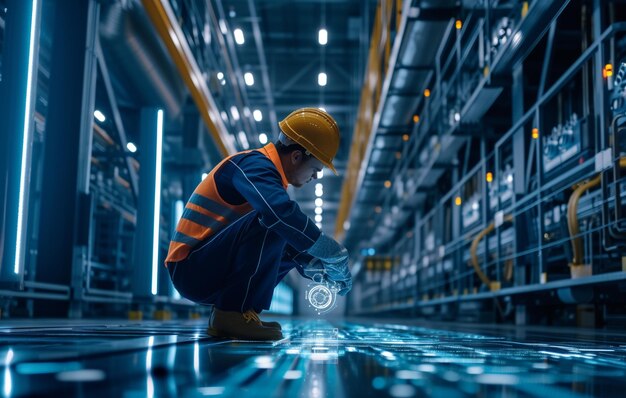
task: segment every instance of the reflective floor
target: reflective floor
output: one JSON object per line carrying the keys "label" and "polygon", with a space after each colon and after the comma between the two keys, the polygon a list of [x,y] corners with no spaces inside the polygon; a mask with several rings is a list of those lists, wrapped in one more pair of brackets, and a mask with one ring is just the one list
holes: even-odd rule
{"label": "reflective floor", "polygon": [[624,397],[626,389],[626,333],[539,328],[489,327],[450,325],[409,326],[401,322],[379,323],[373,321],[339,322],[282,320],[286,339],[273,343],[235,342],[203,337],[205,321],[170,322],[31,321],[20,323],[5,321],[0,325],[1,395],[6,396],[59,396],[154,397],[169,396],[340,397],[413,397],[580,397]]}

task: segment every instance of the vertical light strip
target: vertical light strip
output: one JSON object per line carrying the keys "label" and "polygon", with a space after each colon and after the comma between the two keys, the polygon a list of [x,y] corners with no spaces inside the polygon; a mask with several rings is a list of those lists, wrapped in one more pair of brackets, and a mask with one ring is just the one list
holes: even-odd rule
{"label": "vertical light strip", "polygon": [[193,365],[196,378],[200,378],[199,355],[199,343],[196,341],[194,344],[194,352]]}
{"label": "vertical light strip", "polygon": [[11,363],[14,357],[14,351],[10,348],[5,358],[5,363],[4,386],[3,391],[4,397],[10,397],[12,392],[12,386]]}
{"label": "vertical light strip", "polygon": [[163,124],[163,111],[159,109],[157,113],[156,152],[155,179],[154,217],[153,222],[153,241],[152,264],[152,276],[151,291],[153,295],[157,295],[159,249],[160,213],[161,189],[161,168],[162,146]]}
{"label": "vertical light strip", "polygon": [[21,159],[19,193],[17,222],[16,251],[14,269],[14,274],[19,274],[21,261],[22,243],[22,234],[24,218],[25,200],[27,156],[28,147],[30,140],[30,124],[31,102],[32,81],[34,58],[35,30],[38,4],[38,0],[33,0],[31,14],[31,20],[29,40],[29,50],[27,74],[26,99],[25,104],[23,132],[22,152]]}

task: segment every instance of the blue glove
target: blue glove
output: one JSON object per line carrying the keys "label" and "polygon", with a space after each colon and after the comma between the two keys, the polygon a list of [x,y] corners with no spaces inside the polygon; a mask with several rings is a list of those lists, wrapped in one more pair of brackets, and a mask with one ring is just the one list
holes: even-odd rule
{"label": "blue glove", "polygon": [[346,295],[351,290],[352,284],[351,276],[347,266],[345,268],[341,268],[334,264],[328,264],[324,265],[320,259],[315,258],[308,264],[302,265],[302,270],[301,274],[305,277],[310,279],[317,283],[323,284],[337,289],[339,295]]}
{"label": "blue glove", "polygon": [[338,294],[344,296],[351,290],[352,286],[352,281],[351,274],[348,267],[347,259],[345,263],[335,264],[331,264],[329,263],[325,264],[325,276],[331,281],[335,282],[339,289]]}
{"label": "blue glove", "polygon": [[347,249],[333,239],[328,237],[323,233],[322,233],[312,247],[307,250],[308,253],[313,256],[320,259],[324,263],[338,263],[347,261],[348,257]]}
{"label": "blue glove", "polygon": [[[333,239],[328,237],[322,233],[312,247],[307,250],[309,254],[319,259],[324,270],[323,276],[329,280],[335,282],[339,288],[338,294],[343,295],[347,294],[351,289],[352,285],[351,274],[348,265],[348,254],[347,249]],[[312,266],[311,269],[320,268],[317,266]],[[315,264],[315,261],[310,264]]]}

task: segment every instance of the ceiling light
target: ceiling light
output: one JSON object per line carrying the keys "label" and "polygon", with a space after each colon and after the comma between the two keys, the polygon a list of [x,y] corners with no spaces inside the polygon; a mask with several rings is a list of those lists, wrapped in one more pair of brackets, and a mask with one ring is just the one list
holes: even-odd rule
{"label": "ceiling light", "polygon": [[227,28],[226,24],[224,20],[220,20],[219,23],[220,29],[223,35],[227,34]]}
{"label": "ceiling light", "polygon": [[208,175],[208,173],[202,173],[201,177],[203,181]]}
{"label": "ceiling light", "polygon": [[319,198],[315,199],[315,205],[318,207],[322,207],[323,205],[323,200],[322,198]]}
{"label": "ceiling light", "polygon": [[243,109],[243,113],[244,117],[250,117],[251,115],[250,109],[248,107],[244,107]]}
{"label": "ceiling light", "polygon": [[323,211],[321,207],[316,207],[315,210],[315,214],[320,215],[324,212]]}
{"label": "ceiling light", "polygon": [[95,110],[94,113],[94,117],[101,123],[105,121],[106,119],[105,115],[100,111],[99,110]]}
{"label": "ceiling light", "polygon": [[324,112],[326,112],[326,109],[324,107],[320,107],[318,108]]}
{"label": "ceiling light", "polygon": [[326,45],[328,40],[328,33],[326,29],[320,29],[318,33],[318,41],[320,45]]}
{"label": "ceiling light", "polygon": [[322,190],[323,188],[323,184],[321,183],[316,183],[315,188],[317,190]]}
{"label": "ceiling light", "polygon": [[221,111],[221,113],[220,114],[223,120],[223,121],[227,121],[228,120],[228,116],[226,112],[225,111]]}
{"label": "ceiling light", "polygon": [[218,72],[217,74],[217,78],[220,80],[222,80],[224,78],[224,74],[222,72]]}
{"label": "ceiling light", "polygon": [[319,179],[323,178],[323,174],[324,172],[323,170],[319,170],[321,171],[317,172],[317,179]]}
{"label": "ceiling light", "polygon": [[265,133],[261,133],[260,135],[259,133],[259,142],[262,144],[266,144],[268,142],[268,138],[266,134]]}
{"label": "ceiling light", "polygon": [[132,142],[128,142],[126,146],[127,146],[127,148],[131,153],[135,153],[137,150],[137,149],[136,145]]}
{"label": "ceiling light", "polygon": [[245,40],[243,32],[240,28],[236,28],[234,31],[234,36],[235,40],[238,45],[241,45],[245,43]]}
{"label": "ceiling light", "polygon": [[317,223],[321,223],[323,219],[322,215],[318,215],[320,214],[316,215],[315,216],[315,220]]}
{"label": "ceiling light", "polygon": [[344,230],[349,230],[351,226],[350,221],[344,221],[343,226],[344,226]]}
{"label": "ceiling light", "polygon": [[317,190],[316,189],[315,194],[318,198],[319,197],[323,196],[323,190],[321,189]]}
{"label": "ceiling light", "polygon": [[257,109],[258,110],[254,110],[253,114],[255,121],[259,122],[262,121],[263,118],[262,113],[261,111]]}
{"label": "ceiling light", "polygon": [[235,121],[239,120],[240,116],[239,117],[239,113],[236,107],[235,106],[231,106],[230,111],[232,116]]}
{"label": "ceiling light", "polygon": [[245,150],[249,148],[249,145],[246,134],[242,131],[239,131],[238,136],[239,140]]}
{"label": "ceiling light", "polygon": [[318,75],[318,84],[321,86],[325,86],[327,83],[327,77],[326,73],[322,72],[321,71]]}
{"label": "ceiling light", "polygon": [[246,85],[251,86],[254,84],[254,77],[252,73],[248,72],[247,72],[244,74],[244,78]]}
{"label": "ceiling light", "polygon": [[211,38],[210,25],[207,23],[205,23],[203,33],[204,43],[208,45],[211,43]]}
{"label": "ceiling light", "polygon": [[320,223],[316,223],[316,226],[320,229],[322,229],[322,224]]}

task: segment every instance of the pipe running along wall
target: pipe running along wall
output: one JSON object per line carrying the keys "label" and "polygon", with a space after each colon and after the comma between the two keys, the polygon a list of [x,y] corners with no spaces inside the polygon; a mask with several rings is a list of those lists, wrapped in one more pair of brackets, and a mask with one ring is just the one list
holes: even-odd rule
{"label": "pipe running along wall", "polygon": [[[570,234],[573,256],[570,266],[584,266],[584,249],[581,236],[579,236],[580,232],[579,222],[577,213],[580,198],[585,192],[600,185],[601,181],[601,173],[589,180],[579,183],[570,197],[567,210],[568,229]],[[620,168],[626,168],[626,157],[618,159]]]}
{"label": "pipe running along wall", "polygon": [[[473,239],[470,249],[471,263],[477,275],[481,279],[482,283],[489,287],[490,290],[498,290],[498,288],[483,271],[480,266],[477,251],[478,246],[481,240],[495,229],[495,222],[492,222]],[[513,215],[507,215],[503,217],[503,222],[513,222]]]}

